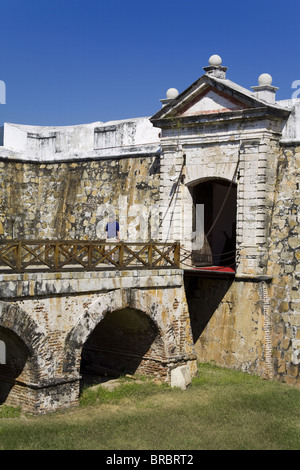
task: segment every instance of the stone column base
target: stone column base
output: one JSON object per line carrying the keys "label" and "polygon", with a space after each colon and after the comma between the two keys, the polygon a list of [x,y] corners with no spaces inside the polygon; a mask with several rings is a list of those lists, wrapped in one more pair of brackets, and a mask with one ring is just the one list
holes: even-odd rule
{"label": "stone column base", "polygon": [[16,383],[12,388],[5,402],[6,405],[11,406],[20,406],[23,411],[28,413],[39,414],[65,409],[78,404],[80,380],[80,378],[76,378],[68,381],[54,382],[52,380],[51,384],[41,385],[36,385],[21,383]]}

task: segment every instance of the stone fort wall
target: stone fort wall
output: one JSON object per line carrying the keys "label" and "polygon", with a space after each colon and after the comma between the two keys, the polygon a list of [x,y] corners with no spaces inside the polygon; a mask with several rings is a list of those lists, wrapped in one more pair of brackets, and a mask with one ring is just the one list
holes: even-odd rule
{"label": "stone fort wall", "polygon": [[282,146],[278,163],[277,178],[276,185],[274,189],[274,204],[272,218],[272,225],[270,233],[270,240],[268,270],[273,279],[270,289],[270,305],[272,328],[272,355],[275,373],[279,378],[293,384],[300,382],[300,295],[299,291],[300,275],[300,214],[299,210],[300,196],[299,186],[300,176],[300,147],[295,145]]}
{"label": "stone fort wall", "polygon": [[[292,142],[299,141],[297,122],[290,118],[284,103],[277,106],[273,95],[268,108],[265,94],[258,90],[257,101],[246,91],[219,78],[204,77],[165,109],[170,109],[169,122],[163,110],[150,120],[156,124],[155,133],[148,119],[82,126],[77,129],[36,129],[8,125],[0,162],[0,238],[43,239],[104,239],[109,212],[114,212],[120,223],[121,238],[125,241],[181,239],[187,249],[192,227],[192,187],[202,180],[218,178],[231,181],[239,164],[235,180],[237,188],[237,268],[234,276],[217,277],[180,271],[180,279],[171,286],[171,273],[149,273],[149,278],[131,273],[130,293],[122,274],[112,275],[108,282],[104,275],[98,288],[91,287],[101,279],[91,276],[79,281],[71,275],[69,284],[57,272],[47,285],[76,288],[70,292],[54,291],[35,293],[34,288],[43,289],[43,285],[24,276],[1,280],[3,288],[2,328],[10,332],[6,339],[20,353],[14,367],[28,387],[26,396],[24,384],[16,384],[11,399],[27,402],[30,392],[35,405],[45,410],[55,408],[59,394],[62,406],[77,400],[82,347],[86,358],[102,341],[108,351],[112,336],[120,329],[127,332],[120,344],[119,358],[133,332],[146,331],[149,346],[137,368],[169,380],[176,365],[190,362],[190,369],[195,373],[194,348],[199,362],[214,362],[219,366],[237,369],[296,385],[300,384],[299,259],[299,146]],[[201,93],[199,97],[200,114],[180,117],[180,106],[202,85],[214,86],[215,107],[224,89],[231,96],[242,96],[251,108],[234,111],[230,108],[223,113],[201,113]],[[101,327],[103,302],[109,312],[125,310],[124,317],[107,317],[106,329]],[[126,302],[114,302],[107,290],[118,291],[116,295],[129,297]],[[129,355],[136,356],[141,347],[135,334]],[[105,356],[106,364],[115,369],[119,361],[110,354]],[[48,370],[39,364],[38,351],[45,355]],[[78,282],[87,284],[84,290],[86,296],[78,295]],[[23,345],[24,329],[31,332]],[[122,324],[130,308],[132,317]],[[21,299],[20,288],[26,289],[27,294]],[[170,200],[172,204],[167,215],[163,218]],[[94,357],[102,357],[103,351],[98,351]],[[14,146],[10,154],[9,143]],[[185,293],[182,285],[184,275]]]}
{"label": "stone fort wall", "polygon": [[110,212],[114,212],[120,223],[121,239],[149,239],[151,216],[150,208],[159,200],[159,160],[155,155],[129,158],[88,160],[72,162],[50,163],[0,161],[0,238],[38,239],[83,239],[96,240],[105,238],[105,227]]}
{"label": "stone fort wall", "polygon": [[294,146],[282,146],[273,161],[277,173],[273,192],[269,192],[269,203],[272,208],[267,227],[267,238],[268,242],[266,278],[253,279],[236,276],[234,281],[230,279],[216,279],[191,276],[186,276],[185,282],[193,333],[198,360],[206,362],[214,362],[220,366],[239,369],[265,377],[275,379],[295,385],[300,385],[300,296],[299,292],[300,270],[299,204],[300,200],[299,183],[300,158],[299,160],[300,147]]}
{"label": "stone fort wall", "polygon": [[[299,382],[300,329],[299,316],[299,188],[299,146],[282,146],[274,159],[269,159],[275,179],[275,185],[269,187],[269,205],[272,209],[267,228],[268,249],[266,273],[272,281],[265,283],[242,279],[229,280],[191,279],[186,276],[186,291],[197,357],[199,361],[212,361],[221,366],[239,369],[266,377],[272,377],[295,384]],[[104,238],[104,229],[109,211],[114,210],[121,219],[121,235],[125,239],[150,238],[151,206],[159,203],[161,170],[159,156],[150,156],[48,163],[8,161],[0,161],[1,179],[0,187],[1,195],[0,233],[2,238],[38,238],[95,239]],[[147,228],[141,231],[136,219],[130,216],[130,208],[140,205]]]}

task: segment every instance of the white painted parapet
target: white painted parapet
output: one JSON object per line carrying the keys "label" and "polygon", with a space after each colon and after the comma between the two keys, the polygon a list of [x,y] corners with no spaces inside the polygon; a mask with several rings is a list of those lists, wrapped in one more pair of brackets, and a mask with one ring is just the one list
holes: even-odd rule
{"label": "white painted parapet", "polygon": [[4,145],[0,149],[0,157],[42,162],[57,161],[65,161],[106,157],[118,157],[124,155],[132,155],[154,153],[159,151],[159,130],[153,127],[148,118],[127,119],[129,120],[111,121],[106,123],[98,122],[73,126],[32,126],[4,123]]}

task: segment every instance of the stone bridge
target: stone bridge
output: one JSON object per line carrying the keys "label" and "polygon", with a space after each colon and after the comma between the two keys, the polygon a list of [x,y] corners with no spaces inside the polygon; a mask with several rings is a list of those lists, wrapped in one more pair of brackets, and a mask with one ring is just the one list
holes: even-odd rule
{"label": "stone bridge", "polygon": [[179,376],[183,387],[196,372],[196,360],[184,287],[182,269],[172,267],[161,269],[116,269],[96,271],[34,272],[0,273],[0,333],[6,347],[6,363],[0,366],[0,403],[18,405],[30,412],[41,413],[77,405],[81,387],[85,380],[96,374],[131,374],[138,373],[151,376],[172,384]]}

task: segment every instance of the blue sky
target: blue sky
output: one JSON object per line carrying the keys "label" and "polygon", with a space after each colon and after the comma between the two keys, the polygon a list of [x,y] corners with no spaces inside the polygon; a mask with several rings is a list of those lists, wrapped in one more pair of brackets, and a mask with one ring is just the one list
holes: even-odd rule
{"label": "blue sky", "polygon": [[160,99],[165,97],[166,89],[176,87],[180,93],[204,73],[203,68],[212,54],[219,54],[228,68],[227,78],[249,89],[257,84],[258,75],[267,72],[273,76],[273,85],[278,86],[277,99],[289,99],[294,91],[291,87],[294,80],[300,80],[300,0],[277,2],[266,0],[247,2],[236,1],[164,0],[58,0],[0,0],[0,79],[6,83],[6,104],[0,104],[0,126],[5,122],[38,125],[67,125],[154,115],[161,107]]}

